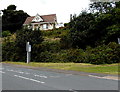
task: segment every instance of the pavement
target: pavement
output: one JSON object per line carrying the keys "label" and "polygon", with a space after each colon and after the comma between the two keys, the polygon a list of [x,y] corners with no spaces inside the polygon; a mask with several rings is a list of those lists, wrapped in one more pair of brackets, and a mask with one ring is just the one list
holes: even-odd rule
{"label": "pavement", "polygon": [[[52,69],[37,67],[26,66],[18,65],[6,64],[2,64],[2,66],[0,69],[0,74],[2,74],[2,89],[4,90],[47,90],[50,92],[50,90],[54,90],[53,92],[57,90],[63,90],[65,91],[66,90],[70,92],[79,92],[79,90],[109,90],[108,92],[112,92],[110,90],[118,90],[118,76],[114,75],[99,74],[95,73],[75,72],[77,71],[66,71],[62,70]],[[33,91],[35,92],[37,91]],[[95,91],[91,91],[93,92]]]}

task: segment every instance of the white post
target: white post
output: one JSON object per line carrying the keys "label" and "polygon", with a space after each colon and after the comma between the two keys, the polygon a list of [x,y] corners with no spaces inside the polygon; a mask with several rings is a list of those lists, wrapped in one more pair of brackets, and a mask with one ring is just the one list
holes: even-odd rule
{"label": "white post", "polygon": [[118,44],[120,44],[120,38],[118,38]]}
{"label": "white post", "polygon": [[30,61],[30,52],[27,52],[27,65]]}
{"label": "white post", "polygon": [[30,58],[31,46],[28,41],[26,44],[27,57],[27,65],[30,61]]}

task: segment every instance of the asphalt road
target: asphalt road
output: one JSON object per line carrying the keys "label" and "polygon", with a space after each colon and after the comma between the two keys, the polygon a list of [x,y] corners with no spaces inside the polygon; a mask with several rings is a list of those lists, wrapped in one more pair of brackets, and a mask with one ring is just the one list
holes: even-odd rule
{"label": "asphalt road", "polygon": [[2,65],[2,67],[0,69],[0,74],[2,74],[2,90],[69,90],[71,92],[75,92],[75,90],[118,90],[118,80],[110,79],[108,79],[90,76],[85,76],[69,74],[53,72],[49,71],[38,70],[25,68],[21,67],[22,68],[18,67],[9,65]]}

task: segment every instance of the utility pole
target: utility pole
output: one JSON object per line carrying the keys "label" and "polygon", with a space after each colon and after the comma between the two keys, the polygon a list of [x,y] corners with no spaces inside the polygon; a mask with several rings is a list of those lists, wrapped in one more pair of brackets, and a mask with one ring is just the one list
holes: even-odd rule
{"label": "utility pole", "polygon": [[31,46],[28,41],[26,44],[27,57],[27,65],[29,63],[31,58],[30,53],[31,55],[30,51],[31,53]]}

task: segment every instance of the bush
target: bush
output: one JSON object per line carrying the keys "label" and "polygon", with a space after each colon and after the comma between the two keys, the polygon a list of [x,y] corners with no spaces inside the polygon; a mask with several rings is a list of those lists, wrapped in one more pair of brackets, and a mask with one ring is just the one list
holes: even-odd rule
{"label": "bush", "polygon": [[[32,46],[32,53],[35,53],[31,55],[33,55],[33,56],[37,54],[38,52],[34,45],[40,44],[43,40],[41,34],[42,33],[38,30],[33,30],[35,31],[27,29],[26,29],[22,29],[18,31],[17,30],[16,36],[16,40],[13,42],[9,40],[11,39],[6,39],[6,40],[3,45],[3,50],[2,48],[3,52],[3,61],[26,61],[26,42],[27,42],[29,41]],[[32,60],[35,58],[33,57],[32,57],[33,59]],[[41,49],[40,47],[39,50]]]}
{"label": "bush", "polygon": [[42,45],[42,50],[44,51],[48,51],[54,53],[61,51],[60,50],[60,45],[58,41],[55,41],[51,42],[44,42],[40,45]]}
{"label": "bush", "polygon": [[53,61],[53,57],[51,53],[47,51],[39,53],[35,56],[35,57],[34,61],[37,62],[52,62]]}
{"label": "bush", "polygon": [[3,31],[2,33],[2,37],[6,37],[11,35],[11,32],[7,30],[8,31]]}
{"label": "bush", "polygon": [[[119,58],[120,52],[120,45],[119,45],[114,42],[112,42],[107,45],[98,46],[98,47],[92,49],[92,48],[88,50],[86,50],[85,54],[86,52],[86,58],[87,56],[88,63],[95,64],[106,64],[119,63],[120,61],[120,56]],[[89,52],[89,56],[87,55]]]}

